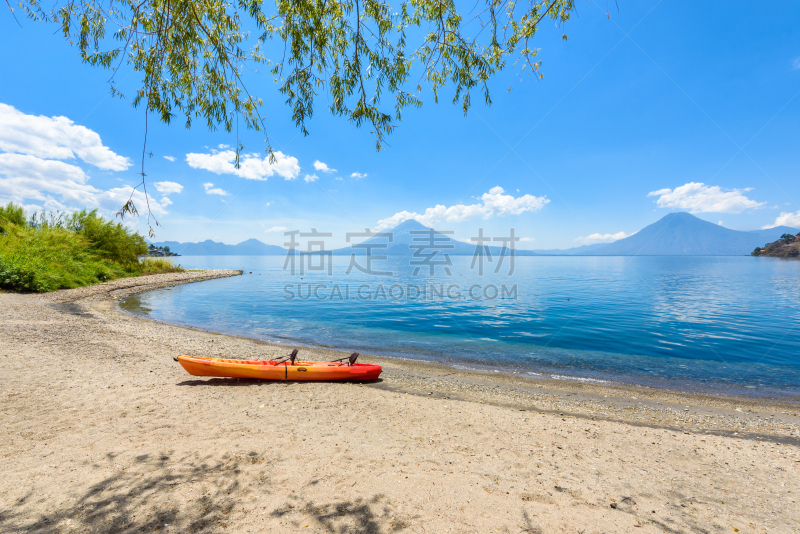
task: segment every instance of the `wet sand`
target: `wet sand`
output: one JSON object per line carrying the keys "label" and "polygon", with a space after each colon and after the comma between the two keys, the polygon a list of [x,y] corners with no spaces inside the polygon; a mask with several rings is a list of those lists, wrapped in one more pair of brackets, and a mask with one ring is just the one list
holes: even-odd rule
{"label": "wet sand", "polygon": [[[291,347],[162,324],[120,311],[116,300],[140,291],[238,273],[208,271],[137,278],[41,296],[0,293],[0,471],[0,532],[575,532],[798,532],[800,528],[800,405],[759,401],[461,371],[442,366],[368,356],[363,359],[384,365],[382,380],[372,383],[282,383],[191,377],[171,359],[179,354],[265,359],[285,355]],[[343,354],[321,349],[303,349],[306,359],[340,358]]]}

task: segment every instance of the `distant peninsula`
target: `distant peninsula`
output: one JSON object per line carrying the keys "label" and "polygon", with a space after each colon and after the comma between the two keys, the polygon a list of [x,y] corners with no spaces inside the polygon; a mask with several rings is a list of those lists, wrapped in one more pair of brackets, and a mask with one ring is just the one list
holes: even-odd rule
{"label": "distant peninsula", "polygon": [[149,244],[146,256],[151,257],[163,257],[178,256],[178,254],[170,251],[170,246],[156,246],[152,244]]}
{"label": "distant peninsula", "polygon": [[758,247],[750,254],[753,256],[783,257],[796,257],[800,256],[800,231],[795,235],[788,233],[783,234],[779,239],[771,243],[766,244],[764,248]]}

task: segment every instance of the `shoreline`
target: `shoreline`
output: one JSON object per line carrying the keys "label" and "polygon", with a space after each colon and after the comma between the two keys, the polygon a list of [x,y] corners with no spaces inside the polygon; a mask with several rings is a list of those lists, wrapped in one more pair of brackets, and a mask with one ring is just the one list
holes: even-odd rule
{"label": "shoreline", "polygon": [[[537,393],[577,397],[570,402],[596,403],[611,399],[627,408],[644,407],[656,411],[672,410],[680,415],[688,406],[690,413],[738,418],[753,423],[759,423],[758,413],[770,413],[777,423],[796,424],[800,430],[800,400],[792,402],[754,397],[743,397],[721,394],[705,394],[631,384],[600,384],[575,380],[563,380],[546,377],[538,378],[526,377],[511,373],[462,369],[446,364],[364,353],[361,358],[384,366],[384,376],[388,370],[399,371],[394,380],[402,376],[407,383],[407,387],[389,386],[379,388],[417,395],[422,381],[444,376],[450,378],[449,382],[461,382],[481,384],[492,383],[527,390],[538,388],[543,392],[528,392],[527,400],[512,403],[484,400],[485,403],[521,409],[528,405],[533,412]],[[114,305],[118,313],[140,320],[212,335],[260,344],[282,351],[301,346],[313,356],[336,359],[349,355],[349,351],[331,347],[308,345],[292,340],[284,344],[236,334],[223,333],[190,325],[181,325],[149,318],[145,315],[125,310],[118,301],[138,293],[175,285],[207,280],[232,275],[227,274],[154,287],[141,288],[115,299]],[[775,439],[779,442],[800,446],[800,431],[790,436],[747,432],[738,432],[733,424],[726,429],[708,430],[704,432],[741,437],[745,439]],[[445,390],[456,396],[459,385],[439,383],[440,391],[432,394],[447,398]],[[683,431],[686,424],[668,427]],[[235,353],[224,357],[236,358]],[[468,400],[462,393],[461,400]],[[623,420],[619,413],[616,420]],[[583,410],[572,413],[577,416]]]}
{"label": "shoreline", "polygon": [[[485,370],[465,368],[468,364],[452,362],[439,363],[428,360],[392,355],[383,355],[378,351],[368,350],[360,354],[383,365],[402,364],[423,368],[447,370],[454,374],[481,376],[490,379],[502,377],[510,377],[522,383],[547,384],[556,389],[560,389],[557,384],[563,383],[568,384],[565,389],[572,390],[580,385],[591,388],[618,390],[628,396],[639,394],[643,396],[658,396],[653,392],[660,392],[664,394],[661,398],[672,398],[682,397],[698,399],[694,402],[722,402],[728,405],[739,404],[754,406],[760,404],[781,408],[777,411],[788,411],[800,412],[800,394],[777,399],[764,396],[746,395],[739,395],[723,392],[708,392],[686,391],[666,386],[655,386],[615,381],[611,379],[596,379],[565,375],[564,378],[555,378],[552,373],[537,373],[540,377],[529,377],[519,373],[508,371],[501,367],[494,368],[487,365]],[[250,340],[276,347],[289,347],[335,354],[337,358],[349,355],[352,351],[337,347],[305,342],[288,338],[284,342],[259,338],[235,333],[228,333],[186,324],[180,324],[152,318],[146,314],[126,309],[117,303],[120,312],[136,318],[185,329],[244,340]],[[137,293],[152,290],[146,289]]]}
{"label": "shoreline", "polygon": [[[0,438],[0,467],[7,476],[0,480],[0,530],[14,532],[133,531],[161,529],[166,532],[270,531],[339,532],[510,532],[529,531],[642,532],[690,531],[793,532],[800,523],[795,482],[800,472],[800,413],[792,404],[476,372],[416,361],[361,356],[385,368],[380,380],[372,383],[295,383],[192,377],[171,360],[177,354],[268,360],[287,352],[287,346],[158,322],[121,310],[118,299],[138,291],[234,275],[236,271],[156,275],[143,283],[125,279],[89,288],[42,295],[0,294],[0,377],[5,385],[0,400],[4,436]],[[339,357],[340,352],[321,348],[304,350],[310,360]]]}
{"label": "shoreline", "polygon": [[[456,379],[473,379],[511,385],[547,388],[547,391],[561,391],[575,394],[579,392],[587,398],[606,398],[610,392],[614,397],[665,401],[677,407],[683,407],[686,403],[677,401],[687,399],[696,405],[713,406],[734,411],[745,408],[766,412],[788,412],[798,417],[786,421],[800,423],[800,399],[795,402],[757,397],[681,391],[673,389],[632,384],[584,382],[579,377],[562,379],[542,375],[540,378],[526,377],[521,374],[490,370],[463,369],[449,364],[392,356],[385,356],[364,352],[359,357],[381,365],[386,369],[390,368],[406,371],[418,371],[421,375],[440,376],[452,376]],[[231,333],[225,333],[190,325],[183,325],[156,319],[125,309],[117,301],[116,306],[120,313],[136,319],[205,334],[259,343],[281,350],[300,348],[309,353],[337,359],[349,355],[351,351],[320,345],[313,345],[293,340],[282,343]]]}

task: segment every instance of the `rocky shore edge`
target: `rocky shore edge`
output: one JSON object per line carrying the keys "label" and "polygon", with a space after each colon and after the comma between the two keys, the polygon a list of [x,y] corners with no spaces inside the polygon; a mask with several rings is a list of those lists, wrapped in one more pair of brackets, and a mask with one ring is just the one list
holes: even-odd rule
{"label": "rocky shore edge", "polygon": [[242,275],[243,270],[202,270],[177,273],[167,273],[125,278],[91,286],[59,291],[37,295],[43,301],[56,303],[63,303],[83,301],[119,300],[135,294],[160,288],[196,282]]}

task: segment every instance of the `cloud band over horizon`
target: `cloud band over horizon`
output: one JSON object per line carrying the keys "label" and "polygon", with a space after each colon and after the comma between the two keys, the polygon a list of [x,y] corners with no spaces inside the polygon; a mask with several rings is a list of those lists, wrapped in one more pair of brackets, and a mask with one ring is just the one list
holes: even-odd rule
{"label": "cloud band over horizon", "polygon": [[407,220],[414,219],[426,226],[431,227],[440,222],[460,222],[470,219],[479,217],[487,219],[494,215],[502,216],[515,215],[530,211],[538,211],[551,201],[546,196],[538,197],[528,194],[516,198],[511,195],[507,195],[502,187],[496,186],[480,197],[481,203],[469,205],[465,205],[460,203],[449,207],[440,204],[428,209],[422,214],[406,211],[399,212],[391,217],[377,221],[376,230],[381,230],[394,227]]}
{"label": "cloud band over horizon", "polygon": [[718,186],[708,186],[703,183],[690,182],[673,189],[666,188],[648,193],[647,197],[658,196],[656,203],[659,207],[688,210],[692,213],[740,213],[747,209],[759,208],[767,202],[758,202],[747,197],[744,193],[751,191],[751,188],[724,190]]}

